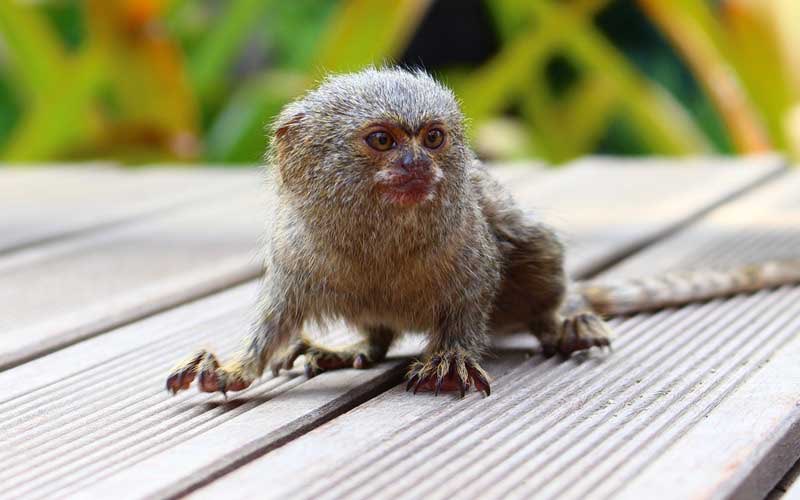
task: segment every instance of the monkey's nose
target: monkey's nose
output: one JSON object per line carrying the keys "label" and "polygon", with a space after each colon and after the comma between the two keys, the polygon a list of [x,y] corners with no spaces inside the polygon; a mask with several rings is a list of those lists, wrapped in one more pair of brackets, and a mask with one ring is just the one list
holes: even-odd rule
{"label": "monkey's nose", "polygon": [[429,162],[427,159],[416,156],[410,151],[405,151],[402,155],[400,161],[401,167],[408,172],[413,174],[425,170],[429,167]]}
{"label": "monkey's nose", "polygon": [[412,152],[407,150],[408,151],[404,151],[401,157],[401,166],[407,170],[411,168],[415,160],[414,156]]}

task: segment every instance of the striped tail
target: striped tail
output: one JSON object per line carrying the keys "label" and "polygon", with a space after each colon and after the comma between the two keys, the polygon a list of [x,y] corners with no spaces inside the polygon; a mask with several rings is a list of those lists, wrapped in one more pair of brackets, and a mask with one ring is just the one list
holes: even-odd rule
{"label": "striped tail", "polygon": [[647,311],[677,306],[745,293],[751,293],[759,290],[800,283],[800,258],[790,260],[776,260],[737,267],[725,270],[704,270],[673,272],[654,277],[616,281],[592,280],[577,282],[571,289],[564,307],[566,314],[581,310],[591,310],[600,315],[616,315]]}

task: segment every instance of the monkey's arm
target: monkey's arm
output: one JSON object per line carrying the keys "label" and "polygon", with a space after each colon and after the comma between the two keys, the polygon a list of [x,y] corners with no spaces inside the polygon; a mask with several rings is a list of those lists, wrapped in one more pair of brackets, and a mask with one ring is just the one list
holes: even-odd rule
{"label": "monkey's arm", "polygon": [[263,279],[260,314],[249,335],[244,339],[242,347],[236,356],[226,363],[221,365],[214,354],[204,349],[198,350],[179,363],[168,376],[165,387],[174,394],[181,390],[188,389],[196,376],[198,380],[198,388],[204,392],[215,392],[240,391],[250,386],[263,372],[267,363],[299,330],[302,325],[303,317],[296,306],[290,303],[288,298],[294,296],[288,285],[290,281],[272,272],[269,279]]}
{"label": "monkey's arm", "polygon": [[647,311],[676,306],[730,296],[741,293],[748,293],[784,285],[800,283],[800,258],[789,260],[774,260],[722,270],[698,270],[666,273],[660,276],[616,281],[593,280],[578,282],[571,287],[563,310],[568,313],[580,310],[590,310],[603,315],[616,315]]}

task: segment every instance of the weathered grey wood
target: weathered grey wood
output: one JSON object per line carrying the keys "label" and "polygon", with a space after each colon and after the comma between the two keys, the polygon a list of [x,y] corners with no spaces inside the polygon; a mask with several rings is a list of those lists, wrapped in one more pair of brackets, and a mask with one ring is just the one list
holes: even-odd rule
{"label": "weathered grey wood", "polygon": [[[727,378],[719,380],[720,386],[729,385],[727,396],[704,400],[710,411],[700,420],[685,427],[683,436],[665,448],[660,457],[653,457],[644,472],[618,492],[621,498],[634,498],[646,491],[668,484],[678,497],[695,496],[706,493],[719,498],[752,498],[765,496],[800,457],[800,373],[797,369],[798,340],[800,314],[796,309],[798,299],[792,298],[781,307],[773,304],[774,320],[765,323],[762,314],[758,319],[764,323],[761,329],[749,328],[732,332],[738,342],[752,346],[753,353],[743,358],[741,366]],[[764,259],[797,257],[800,247],[800,174],[795,172],[725,208],[703,223],[688,230],[681,237],[653,247],[620,266],[617,271],[619,276],[641,274],[658,262],[660,267],[721,266]],[[796,287],[787,293],[795,294],[800,290]],[[691,241],[694,251],[686,247]]]}
{"label": "weathered grey wood", "polygon": [[[564,361],[534,357],[494,381],[492,397],[484,399],[475,393],[464,400],[407,395],[399,386],[193,493],[194,498],[258,496],[262,498],[596,498],[756,498],[765,496],[800,455],[800,364],[800,287],[787,288],[612,321],[618,337],[612,354]],[[795,173],[713,213],[703,221],[638,254],[606,273],[610,276],[635,276],[688,265],[708,266],[795,254],[800,246],[800,173]]]}
{"label": "weathered grey wood", "polygon": [[508,162],[487,164],[491,172],[500,182],[511,186],[514,182],[519,181],[528,182],[535,176],[544,176],[553,171],[541,163],[534,161],[520,161],[516,162]]}
{"label": "weathered grey wood", "polygon": [[584,276],[608,265],[686,224],[687,219],[696,218],[752,186],[754,179],[749,168],[777,173],[782,161],[779,157],[767,155],[735,159],[727,158],[651,159],[587,158],[559,171],[559,174],[528,188],[520,187],[516,193],[533,212],[559,229],[568,245],[567,266],[574,275]]}
{"label": "weathered grey wood", "polygon": [[201,203],[189,204],[152,217],[72,238],[59,240],[0,256],[0,363],[0,368],[7,367],[105,330],[185,301],[257,276],[260,272],[256,251],[258,237],[262,232],[265,209],[260,200],[261,187],[255,172],[250,172],[250,185]]}
{"label": "weathered grey wood", "polygon": [[0,253],[46,241],[147,216],[197,200],[240,189],[255,179],[247,170],[197,168],[155,167],[134,169],[113,168],[107,164],[88,164],[81,166],[61,166],[16,168],[12,166],[0,166]]}
{"label": "weathered grey wood", "polygon": [[[196,486],[252,457],[270,450],[285,439],[279,430],[292,425],[290,421],[272,420],[272,413],[283,414],[275,405],[288,406],[306,400],[311,387],[304,384],[301,390],[291,392],[259,409],[221,419],[213,431],[200,431],[181,443],[171,443],[153,451],[151,456],[137,456],[119,466],[125,470],[108,469],[102,476],[95,477],[99,483],[84,492],[87,496],[104,497],[113,491],[115,496],[134,498],[151,495],[160,496],[178,494]],[[665,203],[672,197],[672,212],[665,218],[663,204],[648,219],[646,207],[631,218],[640,230],[639,234],[629,230],[621,231],[626,237],[618,237],[609,242],[595,238],[592,244],[602,244],[608,253],[615,254],[618,243],[630,244],[631,239],[649,237],[680,221],[685,221],[712,204],[762,177],[764,173],[774,172],[770,166],[759,173],[756,168],[746,176],[739,176],[735,168],[703,169],[703,177],[693,177],[693,168],[674,173],[696,182],[710,177],[716,181],[716,196],[708,194],[686,198],[682,183],[672,182],[675,190],[671,196],[665,187],[666,183],[655,185],[644,182],[644,175],[631,174],[625,177],[640,189],[649,189]],[[528,200],[549,198],[557,201],[555,210],[569,209],[576,192],[591,197],[605,177],[599,173],[605,168],[610,171],[618,167],[591,167],[583,167],[593,176],[587,181],[576,175],[567,186],[547,180],[535,185],[542,186],[541,191],[530,190]],[[358,371],[344,371],[315,378],[312,383],[325,379],[325,383],[348,388],[352,391],[363,391],[375,382]],[[386,422],[386,429],[392,432],[407,418],[416,419],[416,406],[410,406],[408,416],[396,415]],[[388,385],[400,379],[403,362],[395,361],[383,365],[377,371],[394,370],[394,378],[381,379]],[[594,207],[584,198],[578,202],[593,214],[597,225],[603,224],[596,213],[604,210],[602,203]],[[448,398],[439,398],[429,409],[435,413],[446,407]],[[261,403],[245,393],[239,400],[244,406]],[[624,223],[610,218],[605,224],[625,229]],[[329,419],[343,408],[334,405],[332,413],[320,410]],[[253,390],[257,391],[273,382],[268,377]],[[628,166],[628,173],[651,167],[645,166]],[[360,439],[375,446],[370,436],[360,435]],[[601,190],[600,200],[605,204],[609,198]],[[197,409],[187,405],[182,411],[188,412]],[[582,268],[580,260],[574,260],[576,268]],[[153,385],[163,382],[154,376]],[[531,339],[527,339],[529,348],[535,345]],[[561,196],[552,189],[563,189]],[[289,484],[289,477],[278,479]],[[593,251],[584,255],[599,255]],[[624,204],[624,198],[616,201]],[[394,415],[390,409],[386,415]]]}
{"label": "weathered grey wood", "polygon": [[[165,312],[1,373],[0,386],[4,387],[0,410],[4,424],[0,452],[2,497],[47,498],[64,495],[138,461],[183,442],[200,433],[211,439],[179,460],[191,465],[206,452],[247,452],[242,446],[272,446],[310,426],[333,416],[386,387],[386,380],[395,376],[396,367],[347,372],[308,381],[297,373],[268,379],[245,393],[249,401],[225,403],[222,399],[190,391],[171,398],[163,388],[164,373],[175,360],[198,345],[206,345],[229,356],[250,320],[257,288],[253,283]],[[151,470],[150,478],[168,479],[170,471]],[[287,398],[285,393],[302,384],[304,390]],[[247,415],[245,426],[235,416]]]}
{"label": "weathered grey wood", "polygon": [[[246,328],[256,290],[255,284],[248,284],[149,318],[0,374],[0,384],[9,391],[0,402],[0,415],[11,432],[2,434],[0,482],[5,497],[44,498],[82,493],[100,498],[104,494],[84,492],[84,488],[154,454],[165,463],[148,471],[149,480],[168,483],[186,471],[196,470],[209,454],[242,454],[274,447],[289,438],[340,413],[384,389],[401,365],[391,362],[371,370],[334,372],[308,381],[298,371],[267,380],[244,393],[246,401],[225,403],[221,398],[190,392],[170,397],[159,383],[176,353],[204,340],[219,352],[228,353],[235,347],[236,332]],[[524,353],[512,352],[490,367],[498,374],[524,359]],[[179,455],[157,454],[188,442]],[[343,332],[330,332],[333,342],[342,341]],[[76,360],[103,359],[99,362],[88,362],[76,367]],[[190,439],[201,433],[211,439],[197,441]]]}

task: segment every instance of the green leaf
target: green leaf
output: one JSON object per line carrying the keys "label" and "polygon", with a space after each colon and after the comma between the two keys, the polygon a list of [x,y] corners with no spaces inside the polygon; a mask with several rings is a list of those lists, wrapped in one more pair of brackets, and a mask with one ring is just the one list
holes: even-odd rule
{"label": "green leaf", "polygon": [[260,161],[267,145],[265,126],[278,112],[285,103],[303,92],[309,82],[304,76],[292,73],[283,73],[272,71],[249,81],[236,92],[229,100],[226,107],[219,113],[209,130],[206,140],[207,146],[206,156],[210,161],[252,163]]}
{"label": "green leaf", "polygon": [[664,154],[683,154],[709,150],[710,146],[706,138],[675,99],[657,85],[638,73],[614,46],[608,41],[583,18],[567,8],[559,7],[549,1],[539,1],[528,4],[540,16],[541,22],[558,26],[563,34],[564,49],[581,65],[589,70],[603,74],[614,84],[630,119],[636,124],[643,140],[654,152]]}
{"label": "green leaf", "polygon": [[743,90],[741,74],[735,71],[736,63],[729,45],[727,38],[705,4],[696,0],[681,0],[674,2],[662,2],[658,0],[639,0],[639,3],[654,22],[667,34],[683,56],[698,80],[704,85],[706,92],[714,102],[737,149],[742,152],[758,152],[770,148],[770,141],[759,112],[754,106],[749,95]]}
{"label": "green leaf", "polygon": [[408,43],[412,34],[430,5],[432,0],[397,0],[388,2],[369,0],[350,0],[342,2],[341,8],[335,15],[319,46],[320,50],[315,66],[318,71],[327,72],[353,71],[370,64],[383,64],[398,56]]}
{"label": "green leaf", "polygon": [[239,51],[261,21],[268,8],[273,4],[275,0],[232,0],[227,3],[226,11],[214,22],[212,31],[203,39],[201,44],[192,55],[189,64],[189,71],[197,96],[204,102],[210,99],[213,94],[218,91],[230,73],[230,67]]}
{"label": "green leaf", "polygon": [[93,94],[101,78],[102,67],[97,57],[88,53],[75,60],[66,73],[70,75],[69,79],[62,80],[58,91],[39,95],[31,101],[29,109],[15,129],[6,146],[3,156],[3,161],[18,162],[45,161],[63,156],[65,152],[85,144],[95,124],[91,118],[90,105]]}
{"label": "green leaf", "polygon": [[37,95],[48,91],[62,81],[65,74],[66,60],[62,45],[44,17],[31,6],[21,6],[19,2],[3,0],[0,4],[0,35],[5,43],[14,69],[13,73],[18,80],[19,87],[30,95]]}

